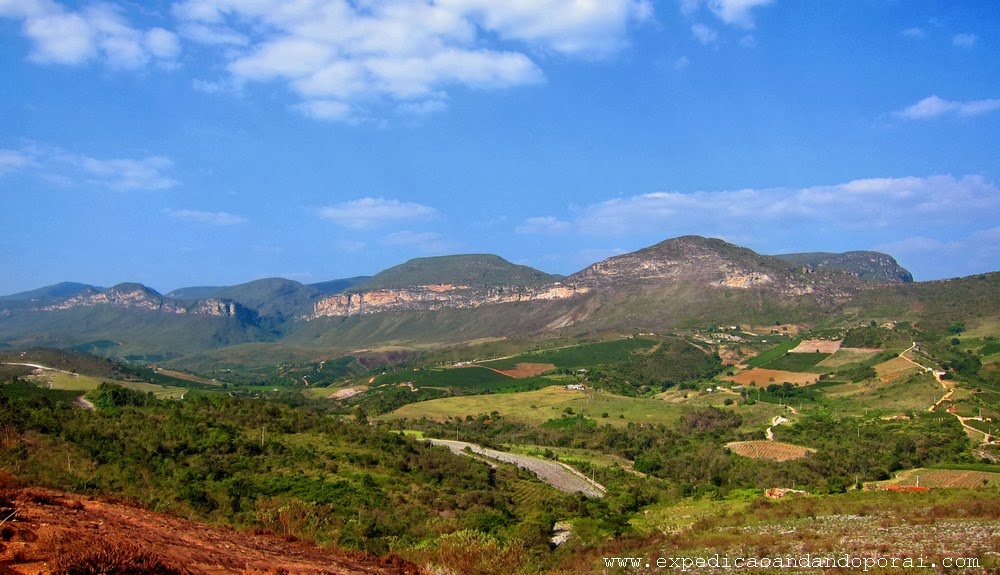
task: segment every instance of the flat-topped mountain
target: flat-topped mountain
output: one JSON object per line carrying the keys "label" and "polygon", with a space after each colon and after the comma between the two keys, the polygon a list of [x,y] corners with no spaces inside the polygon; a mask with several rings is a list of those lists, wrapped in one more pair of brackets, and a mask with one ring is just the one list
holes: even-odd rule
{"label": "flat-topped mountain", "polygon": [[852,273],[863,279],[881,282],[902,283],[908,283],[913,281],[913,276],[909,271],[899,265],[894,258],[884,253],[869,251],[852,251],[839,254],[821,252],[809,253],[799,253],[781,254],[774,256],[787,262],[814,268],[821,268],[838,269]]}
{"label": "flat-topped mountain", "polygon": [[467,254],[434,257],[416,258],[381,272],[356,287],[363,290],[400,288],[423,285],[438,285],[445,284],[469,286],[488,286],[517,285],[524,286],[537,285],[555,280],[558,276],[548,274],[528,266],[513,264],[498,256],[489,254]]}

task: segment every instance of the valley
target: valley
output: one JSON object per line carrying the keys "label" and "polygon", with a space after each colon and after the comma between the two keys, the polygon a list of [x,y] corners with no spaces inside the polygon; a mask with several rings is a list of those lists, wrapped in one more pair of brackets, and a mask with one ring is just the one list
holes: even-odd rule
{"label": "valley", "polygon": [[[995,543],[1000,524],[1000,344],[1000,278],[997,274],[918,284],[890,260],[864,253],[865,268],[847,269],[852,257],[813,253],[780,260],[715,240],[686,237],[601,262],[570,277],[553,277],[482,256],[419,259],[337,294],[283,280],[205,291],[236,314],[199,316],[200,304],[150,306],[159,294],[96,298],[60,292],[61,303],[6,298],[0,324],[0,501],[10,508],[0,544],[0,567],[24,574],[42,559],[68,564],[73,556],[47,556],[28,540],[35,511],[59,500],[81,514],[108,497],[168,522],[179,518],[300,545],[303,558],[333,554],[340,573],[362,568],[382,572],[469,573],[644,573],[658,570],[606,564],[604,557],[814,554],[975,559],[976,573],[1000,569]],[[277,553],[244,565],[215,546],[221,568],[186,564],[164,544],[147,547],[166,563],[200,573],[311,572],[314,567]],[[355,301],[393,290],[393,305],[314,317],[309,312],[332,298]],[[557,285],[574,287],[569,297],[537,298]],[[489,293],[522,294],[512,300],[481,299]],[[458,302],[456,292],[446,284],[477,292]],[[424,299],[397,296],[424,290]]]}

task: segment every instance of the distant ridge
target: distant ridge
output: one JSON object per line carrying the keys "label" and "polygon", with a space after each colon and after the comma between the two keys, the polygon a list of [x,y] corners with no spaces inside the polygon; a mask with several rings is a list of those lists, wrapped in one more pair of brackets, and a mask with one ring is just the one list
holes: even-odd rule
{"label": "distant ridge", "polygon": [[73,282],[62,282],[53,285],[14,294],[4,296],[0,296],[0,301],[24,301],[67,298],[74,296],[89,290],[97,291],[103,289],[91,285]]}
{"label": "distant ridge", "polygon": [[790,263],[817,268],[839,269],[854,274],[863,279],[881,282],[900,283],[908,283],[913,282],[913,276],[909,271],[899,265],[894,258],[884,253],[871,251],[852,251],[843,253],[827,253],[823,252],[779,254],[774,256]]}
{"label": "distant ridge", "polygon": [[[42,344],[70,348],[78,346],[120,356],[170,357],[202,353],[237,344],[275,345],[274,351],[295,349],[307,354],[383,346],[440,345],[482,338],[571,336],[601,332],[657,331],[706,325],[816,323],[868,291],[900,289],[913,278],[888,255],[872,252],[765,255],[719,239],[687,235],[603,260],[569,276],[553,275],[485,253],[415,258],[375,275],[308,284],[283,278],[267,278],[231,286],[203,286],[176,289],[164,296],[139,283],[123,283],[107,289],[70,282],[0,298],[0,346],[22,347]],[[117,342],[113,349],[95,344],[106,341]]]}
{"label": "distant ridge", "polygon": [[226,286],[194,286],[175,289],[164,295],[167,297],[178,299],[187,300],[204,299],[214,297],[221,290],[225,289]]}

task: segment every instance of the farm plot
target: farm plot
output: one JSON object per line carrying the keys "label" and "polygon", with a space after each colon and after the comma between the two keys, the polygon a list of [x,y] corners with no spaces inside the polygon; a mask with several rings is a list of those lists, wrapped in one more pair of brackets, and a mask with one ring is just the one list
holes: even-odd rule
{"label": "farm plot", "polygon": [[766,386],[772,383],[776,383],[780,384],[786,382],[798,385],[810,385],[819,382],[819,375],[814,373],[808,373],[762,368],[752,368],[752,369],[740,372],[727,378],[734,383],[746,386],[753,384],[757,386]]}
{"label": "farm plot", "polygon": [[556,369],[556,365],[549,363],[518,363],[511,369],[496,370],[500,373],[512,378],[519,379],[533,377],[537,376],[552,370]]}
{"label": "farm plot", "polygon": [[835,369],[853,364],[861,364],[871,360],[884,350],[877,349],[855,348],[846,348],[842,347],[835,353],[817,364],[817,367]]}
{"label": "farm plot", "polygon": [[835,341],[812,339],[814,340],[805,340],[787,353],[817,353],[832,354],[837,352],[841,347],[841,341]]}
{"label": "farm plot", "polygon": [[911,486],[917,486],[933,488],[979,488],[1000,486],[1000,473],[971,470],[954,470],[921,468],[901,474],[898,478],[887,483],[906,487]]}
{"label": "farm plot", "polygon": [[816,449],[775,441],[756,440],[726,443],[726,447],[739,455],[752,459],[763,459],[780,462],[803,458],[815,453]]}

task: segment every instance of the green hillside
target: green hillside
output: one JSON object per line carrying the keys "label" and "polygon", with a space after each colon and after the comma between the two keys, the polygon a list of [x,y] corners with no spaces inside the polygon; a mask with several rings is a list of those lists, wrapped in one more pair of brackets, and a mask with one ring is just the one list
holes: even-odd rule
{"label": "green hillside", "polygon": [[530,286],[552,281],[557,277],[526,266],[513,264],[498,256],[486,254],[469,254],[420,258],[414,259],[381,272],[351,289],[376,289],[399,288],[422,285],[443,284],[466,285],[471,287],[494,286]]}

